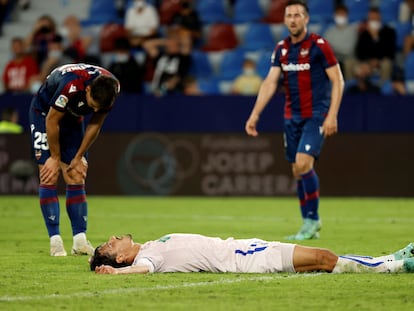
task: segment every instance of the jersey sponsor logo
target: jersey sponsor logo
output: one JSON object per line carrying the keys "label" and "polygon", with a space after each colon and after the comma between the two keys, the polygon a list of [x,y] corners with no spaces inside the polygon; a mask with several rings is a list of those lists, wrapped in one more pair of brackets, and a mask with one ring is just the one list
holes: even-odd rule
{"label": "jersey sponsor logo", "polygon": [[69,89],[68,93],[72,93],[77,91],[77,90],[76,86],[72,84]]}
{"label": "jersey sponsor logo", "polygon": [[60,95],[55,102],[55,104],[56,106],[61,108],[65,108],[67,103],[68,103],[68,98],[66,96],[62,95]]}
{"label": "jersey sponsor logo", "polygon": [[300,51],[300,55],[303,57],[307,56],[309,53],[309,49],[304,49],[303,47]]}
{"label": "jersey sponsor logo", "polygon": [[303,71],[310,70],[311,67],[309,63],[297,64],[290,63],[288,64],[282,64],[282,67],[283,71]]}

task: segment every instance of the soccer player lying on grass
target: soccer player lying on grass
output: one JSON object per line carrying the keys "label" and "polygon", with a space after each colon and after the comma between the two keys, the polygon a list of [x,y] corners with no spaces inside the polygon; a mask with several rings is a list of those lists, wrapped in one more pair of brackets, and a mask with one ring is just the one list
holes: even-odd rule
{"label": "soccer player lying on grass", "polygon": [[159,273],[164,272],[219,272],[252,273],[303,272],[323,271],[336,273],[357,272],[373,272],[377,273],[386,272],[405,272],[414,273],[414,243],[392,254],[379,257],[358,256],[354,255],[338,256],[331,251],[326,249],[302,246],[294,244],[277,242],[269,242],[259,239],[239,239],[229,238],[225,240],[215,237],[211,237],[195,234],[168,234],[155,241],[149,241],[143,244],[135,243],[130,234],[119,237],[113,236],[105,243],[96,248],[94,254],[89,261],[91,270],[101,274]]}

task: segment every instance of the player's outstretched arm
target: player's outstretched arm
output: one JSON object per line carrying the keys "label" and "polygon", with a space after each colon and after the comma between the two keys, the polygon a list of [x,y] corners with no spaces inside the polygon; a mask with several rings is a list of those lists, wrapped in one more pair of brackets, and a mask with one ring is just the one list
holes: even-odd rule
{"label": "player's outstretched arm", "polygon": [[98,274],[145,274],[149,272],[149,268],[147,266],[141,265],[137,265],[119,268],[115,268],[111,266],[107,265],[102,265],[95,268],[95,272]]}

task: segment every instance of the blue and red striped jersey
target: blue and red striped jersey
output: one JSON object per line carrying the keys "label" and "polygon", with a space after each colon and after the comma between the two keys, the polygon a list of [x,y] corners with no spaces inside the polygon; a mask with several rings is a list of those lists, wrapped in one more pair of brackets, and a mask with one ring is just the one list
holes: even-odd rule
{"label": "blue and red striped jersey", "polygon": [[[37,96],[39,100],[35,102],[35,109],[39,111],[47,113],[51,107],[63,112],[67,112],[76,117],[81,117],[93,112],[93,109],[87,105],[85,89],[94,79],[101,75],[104,75],[112,77],[116,79],[114,75],[107,70],[98,66],[86,64],[67,64],[53,70],[47,78],[39,90]],[[118,93],[119,91],[119,82],[118,84]],[[110,110],[110,108],[105,110],[106,111]]]}
{"label": "blue and red striped jersey", "polygon": [[286,93],[285,111],[284,115],[286,119],[297,119],[299,120],[316,116],[326,116],[330,103],[330,96],[331,84],[325,70],[326,69],[337,64],[337,60],[329,43],[323,38],[316,34],[308,33],[302,41],[295,44],[291,43],[290,37],[278,42],[272,55],[272,66],[280,66],[283,74],[283,82]]}

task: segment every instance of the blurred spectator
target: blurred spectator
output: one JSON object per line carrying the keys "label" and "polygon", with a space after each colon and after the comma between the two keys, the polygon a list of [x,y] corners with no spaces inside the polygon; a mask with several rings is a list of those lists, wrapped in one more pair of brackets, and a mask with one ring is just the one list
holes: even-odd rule
{"label": "blurred spectator", "polygon": [[355,68],[355,79],[353,84],[349,86],[346,90],[346,94],[357,94],[366,93],[375,94],[379,94],[381,91],[380,87],[374,84],[371,79],[372,73],[372,67],[367,63],[360,63],[358,67]]}
{"label": "blurred spectator", "polygon": [[405,57],[407,55],[413,50],[414,46],[414,0],[405,0],[407,1],[401,3],[400,10],[399,22],[404,24],[408,24],[410,27],[411,31],[404,37],[403,48],[403,53]]}
{"label": "blurred spectator", "polygon": [[44,15],[39,17],[36,22],[31,31],[25,40],[26,49],[32,53],[36,60],[40,67],[48,55],[48,46],[49,42],[53,40],[57,32],[56,24],[53,18],[49,15]]}
{"label": "blurred spectator", "polygon": [[23,132],[23,127],[19,124],[18,123],[19,119],[19,115],[18,111],[14,108],[10,107],[7,107],[2,110],[1,116],[0,127],[0,133],[7,133],[18,134]]}
{"label": "blurred spectator", "polygon": [[84,62],[87,54],[88,49],[92,41],[92,36],[87,34],[83,32],[81,24],[79,18],[73,15],[70,15],[65,18],[63,22],[63,26],[59,31],[64,39],[65,53],[73,58],[77,62]]}
{"label": "blurred spectator", "polygon": [[192,76],[188,76],[184,78],[183,85],[183,94],[189,96],[198,96],[203,95],[203,93],[200,88],[198,82],[196,78]]}
{"label": "blurred spectator", "polygon": [[108,68],[110,72],[111,72],[116,76],[120,83],[121,87],[121,92],[134,93],[143,93],[144,66],[140,66],[130,52],[130,47],[129,42],[127,38],[118,38],[115,42],[114,60],[110,64]]}
{"label": "blurred spectator", "polygon": [[128,32],[130,43],[132,47],[138,47],[142,46],[143,42],[148,39],[155,38],[158,33],[158,29],[160,25],[158,12],[155,7],[148,3],[144,0],[134,0],[132,7],[128,8],[125,18],[125,27]]}
{"label": "blurred spectator", "polygon": [[191,63],[190,51],[186,45],[181,45],[178,37],[172,33],[166,38],[154,39],[145,42],[144,47],[150,57],[155,63],[155,68],[152,83],[152,88],[154,95],[159,96],[184,92],[183,91],[183,82],[188,73]]}
{"label": "blurred spectator", "polygon": [[245,59],[243,65],[243,70],[242,74],[237,77],[233,83],[231,92],[234,94],[244,95],[248,96],[257,95],[261,84],[263,80],[256,70],[256,64],[253,60],[249,59]]}
{"label": "blurred spectator", "polygon": [[40,73],[32,84],[32,92],[35,93],[43,82],[47,79],[46,78],[54,68],[66,64],[73,63],[74,59],[64,53],[64,49],[63,40],[62,36],[56,34],[53,39],[48,43],[48,54],[40,69]]}
{"label": "blurred spectator", "polygon": [[18,37],[14,37],[11,41],[11,52],[13,57],[6,65],[3,74],[3,82],[5,91],[10,92],[28,92],[30,91],[32,79],[39,73],[39,69],[37,64],[35,60],[32,56],[25,53],[24,42],[23,38]]}
{"label": "blurred spectator", "polygon": [[391,95],[406,95],[407,93],[407,89],[406,89],[404,72],[401,68],[395,67],[392,74],[391,81],[389,81],[385,84],[382,87],[382,91],[381,89],[382,94]]}
{"label": "blurred spectator", "polygon": [[358,35],[358,23],[348,24],[348,8],[344,5],[341,4],[336,7],[334,17],[335,25],[329,26],[324,35],[331,45],[339,62],[345,77],[345,80],[349,80],[353,78],[353,68],[355,65],[355,57],[354,53]]}
{"label": "blurred spectator", "polygon": [[386,25],[383,25],[381,21],[381,15],[379,9],[375,7],[371,7],[368,12],[366,28],[360,32],[356,47],[356,55],[358,60],[362,62],[367,62],[371,67],[373,74],[378,72],[382,83],[390,79],[396,52],[396,33],[394,29]]}
{"label": "blurred spectator", "polygon": [[201,35],[202,25],[198,15],[197,11],[192,8],[191,4],[191,0],[181,0],[181,7],[179,11],[173,15],[170,27],[175,28],[179,35],[180,40],[182,44],[189,44],[191,47],[195,45],[197,46]]}

